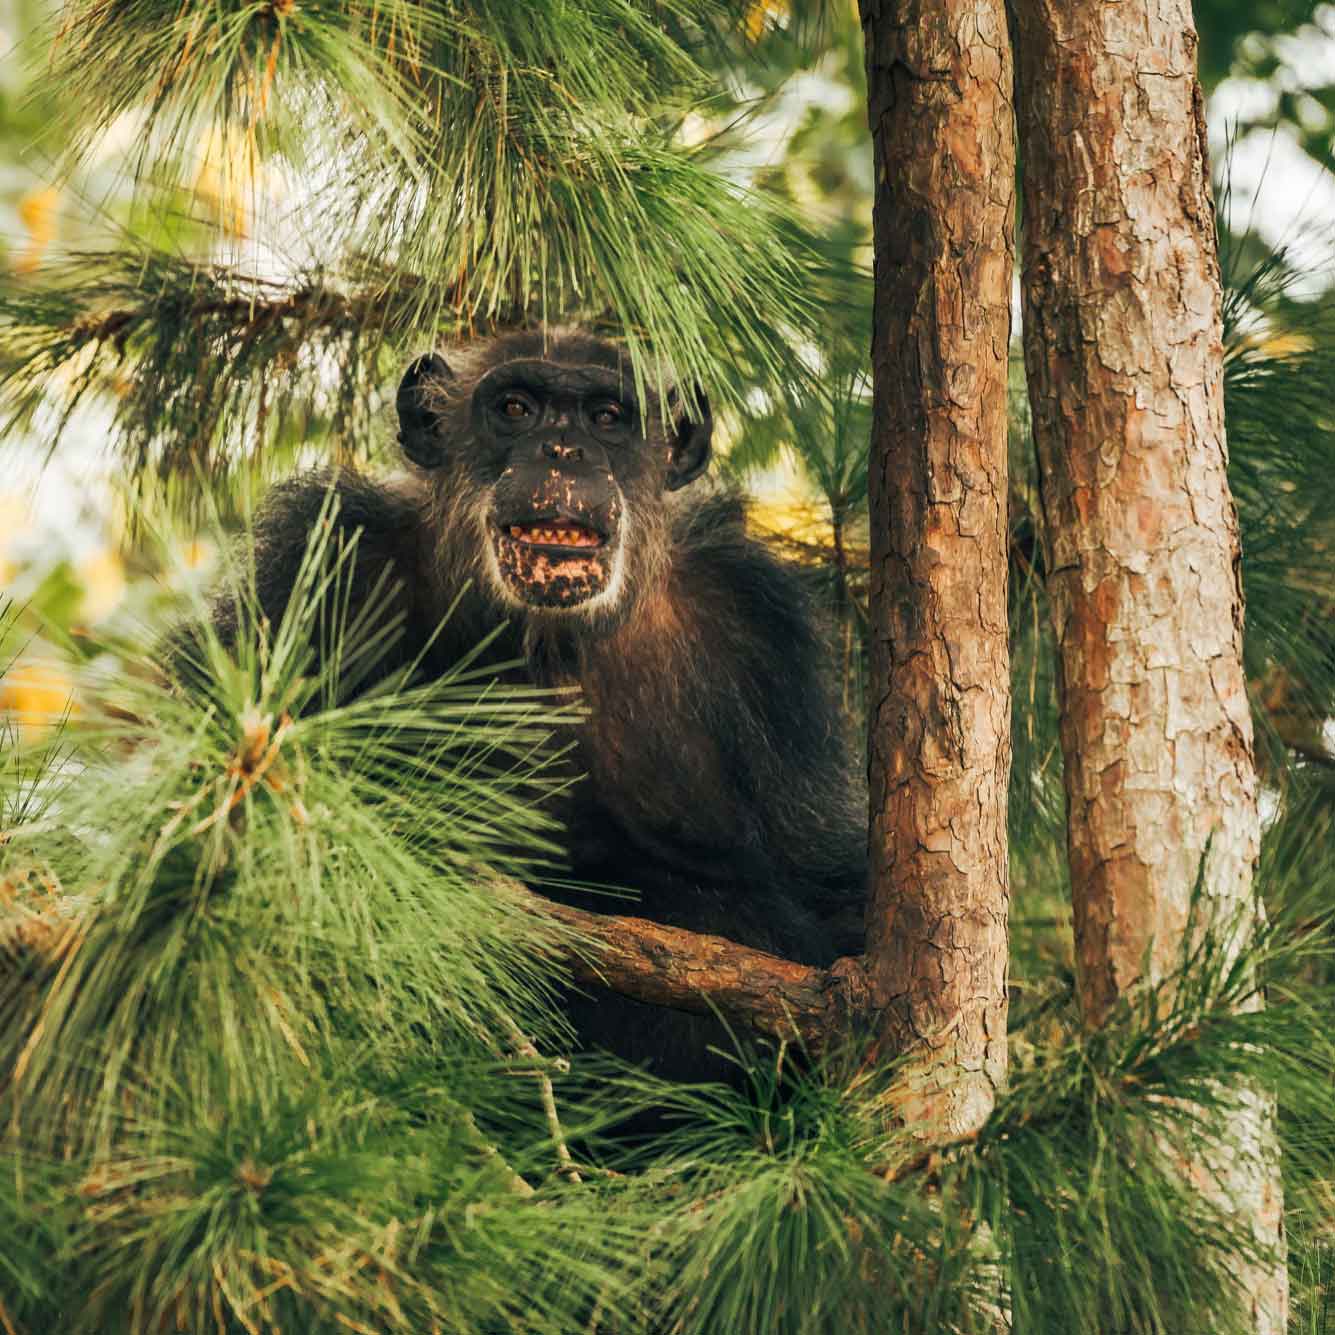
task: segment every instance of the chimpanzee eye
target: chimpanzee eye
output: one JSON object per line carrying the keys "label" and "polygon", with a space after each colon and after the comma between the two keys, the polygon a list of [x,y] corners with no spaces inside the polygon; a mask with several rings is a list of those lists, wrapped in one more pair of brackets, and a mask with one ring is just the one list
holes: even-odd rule
{"label": "chimpanzee eye", "polygon": [[603,428],[610,428],[618,425],[623,421],[624,411],[621,405],[613,401],[609,401],[595,406],[591,414],[591,419],[594,425]]}
{"label": "chimpanzee eye", "polygon": [[499,389],[489,402],[489,411],[493,416],[498,431],[513,434],[531,429],[540,420],[542,413],[540,403],[533,395],[517,386]]}

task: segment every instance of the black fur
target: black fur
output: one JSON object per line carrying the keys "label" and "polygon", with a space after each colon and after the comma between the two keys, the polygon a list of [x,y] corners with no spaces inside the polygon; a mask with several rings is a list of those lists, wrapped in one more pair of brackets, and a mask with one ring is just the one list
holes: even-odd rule
{"label": "black fur", "polygon": [[[382,612],[402,617],[402,639],[384,671],[422,655],[424,673],[440,673],[504,622],[488,652],[495,663],[520,660],[533,684],[578,684],[591,710],[572,761],[586,777],[573,787],[564,809],[572,878],[638,891],[637,907],[570,891],[560,897],[600,911],[625,911],[734,940],[819,966],[859,948],[866,858],[865,797],[829,680],[831,656],[803,577],[745,533],[743,507],[735,496],[674,490],[683,469],[704,466],[709,420],[662,422],[657,400],[642,405],[631,455],[608,451],[627,517],[624,583],[620,597],[588,611],[519,606],[499,590],[486,558],[480,513],[509,454],[488,447],[467,424],[473,387],[490,368],[537,354],[556,366],[600,366],[619,378],[618,354],[608,345],[577,334],[538,346],[530,335],[477,348],[428,383],[412,378],[428,361],[416,361],[399,396],[401,435],[409,457],[431,465],[383,485],[348,472],[300,477],[271,492],[258,520],[256,565],[260,603],[272,625],[282,616],[309,533],[332,485],[340,496],[337,524],[358,534],[353,604],[360,607],[387,573],[394,582]],[[603,994],[571,1001],[581,1037],[678,1076],[700,1077],[714,1069],[703,1048],[721,1038],[714,1024]],[[438,635],[440,615],[453,604],[453,614]]]}

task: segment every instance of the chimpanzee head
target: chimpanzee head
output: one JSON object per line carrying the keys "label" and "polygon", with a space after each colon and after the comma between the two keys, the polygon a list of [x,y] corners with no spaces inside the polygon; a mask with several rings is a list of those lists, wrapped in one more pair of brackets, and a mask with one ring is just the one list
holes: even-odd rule
{"label": "chimpanzee head", "polygon": [[708,463],[712,425],[702,394],[695,417],[686,416],[675,392],[669,394],[666,414],[653,394],[641,403],[617,348],[577,332],[544,339],[538,334],[513,335],[462,355],[453,369],[436,353],[419,357],[409,368],[398,390],[399,439],[409,460],[435,474],[440,505],[437,544],[457,556],[457,542],[475,542],[482,556],[481,567],[497,595],[512,606],[574,613],[614,612],[628,597],[635,572],[649,567],[664,544],[661,519],[667,494],[699,477]]}

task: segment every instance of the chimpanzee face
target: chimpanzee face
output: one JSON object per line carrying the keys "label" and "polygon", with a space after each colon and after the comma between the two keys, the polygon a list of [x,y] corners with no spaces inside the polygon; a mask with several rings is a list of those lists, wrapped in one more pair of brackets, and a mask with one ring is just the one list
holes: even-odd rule
{"label": "chimpanzee face", "polygon": [[[443,384],[450,373],[438,357],[421,358],[411,367],[399,391],[400,438],[409,457],[429,468],[453,462],[451,485],[459,486],[461,474],[478,503],[470,508],[480,522],[485,567],[502,599],[515,605],[559,611],[591,611],[621,600],[630,545],[636,541],[636,519],[646,505],[661,504],[664,492],[684,485],[702,472],[708,458],[709,424],[683,421],[666,437],[659,431],[657,403],[643,411],[628,380],[613,365],[566,364],[547,355],[501,361],[479,377],[464,402],[463,387],[451,382],[438,404],[422,381],[428,376]],[[456,445],[446,438],[456,431],[464,438]]]}
{"label": "chimpanzee face", "polygon": [[598,367],[562,367],[538,360],[520,360],[498,366],[480,380],[471,399],[474,441],[491,446],[502,466],[494,488],[490,525],[496,568],[507,592],[521,603],[570,609],[614,591],[624,558],[624,488],[632,489],[643,462],[643,435],[637,403],[615,374]]}

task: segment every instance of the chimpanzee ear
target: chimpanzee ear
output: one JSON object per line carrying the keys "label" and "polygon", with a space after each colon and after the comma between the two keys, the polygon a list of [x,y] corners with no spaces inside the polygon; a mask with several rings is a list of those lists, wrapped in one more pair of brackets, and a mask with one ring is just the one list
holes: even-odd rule
{"label": "chimpanzee ear", "polygon": [[398,440],[408,459],[424,468],[436,468],[445,460],[445,443],[438,435],[440,416],[437,399],[442,387],[454,379],[453,373],[443,359],[435,353],[427,353],[417,358],[408,368],[397,391],[396,403],[399,420]]}
{"label": "chimpanzee ear", "polygon": [[708,401],[702,389],[696,386],[693,398],[695,408],[678,419],[670,457],[666,488],[671,491],[684,487],[705,471],[710,458],[713,423]]}

